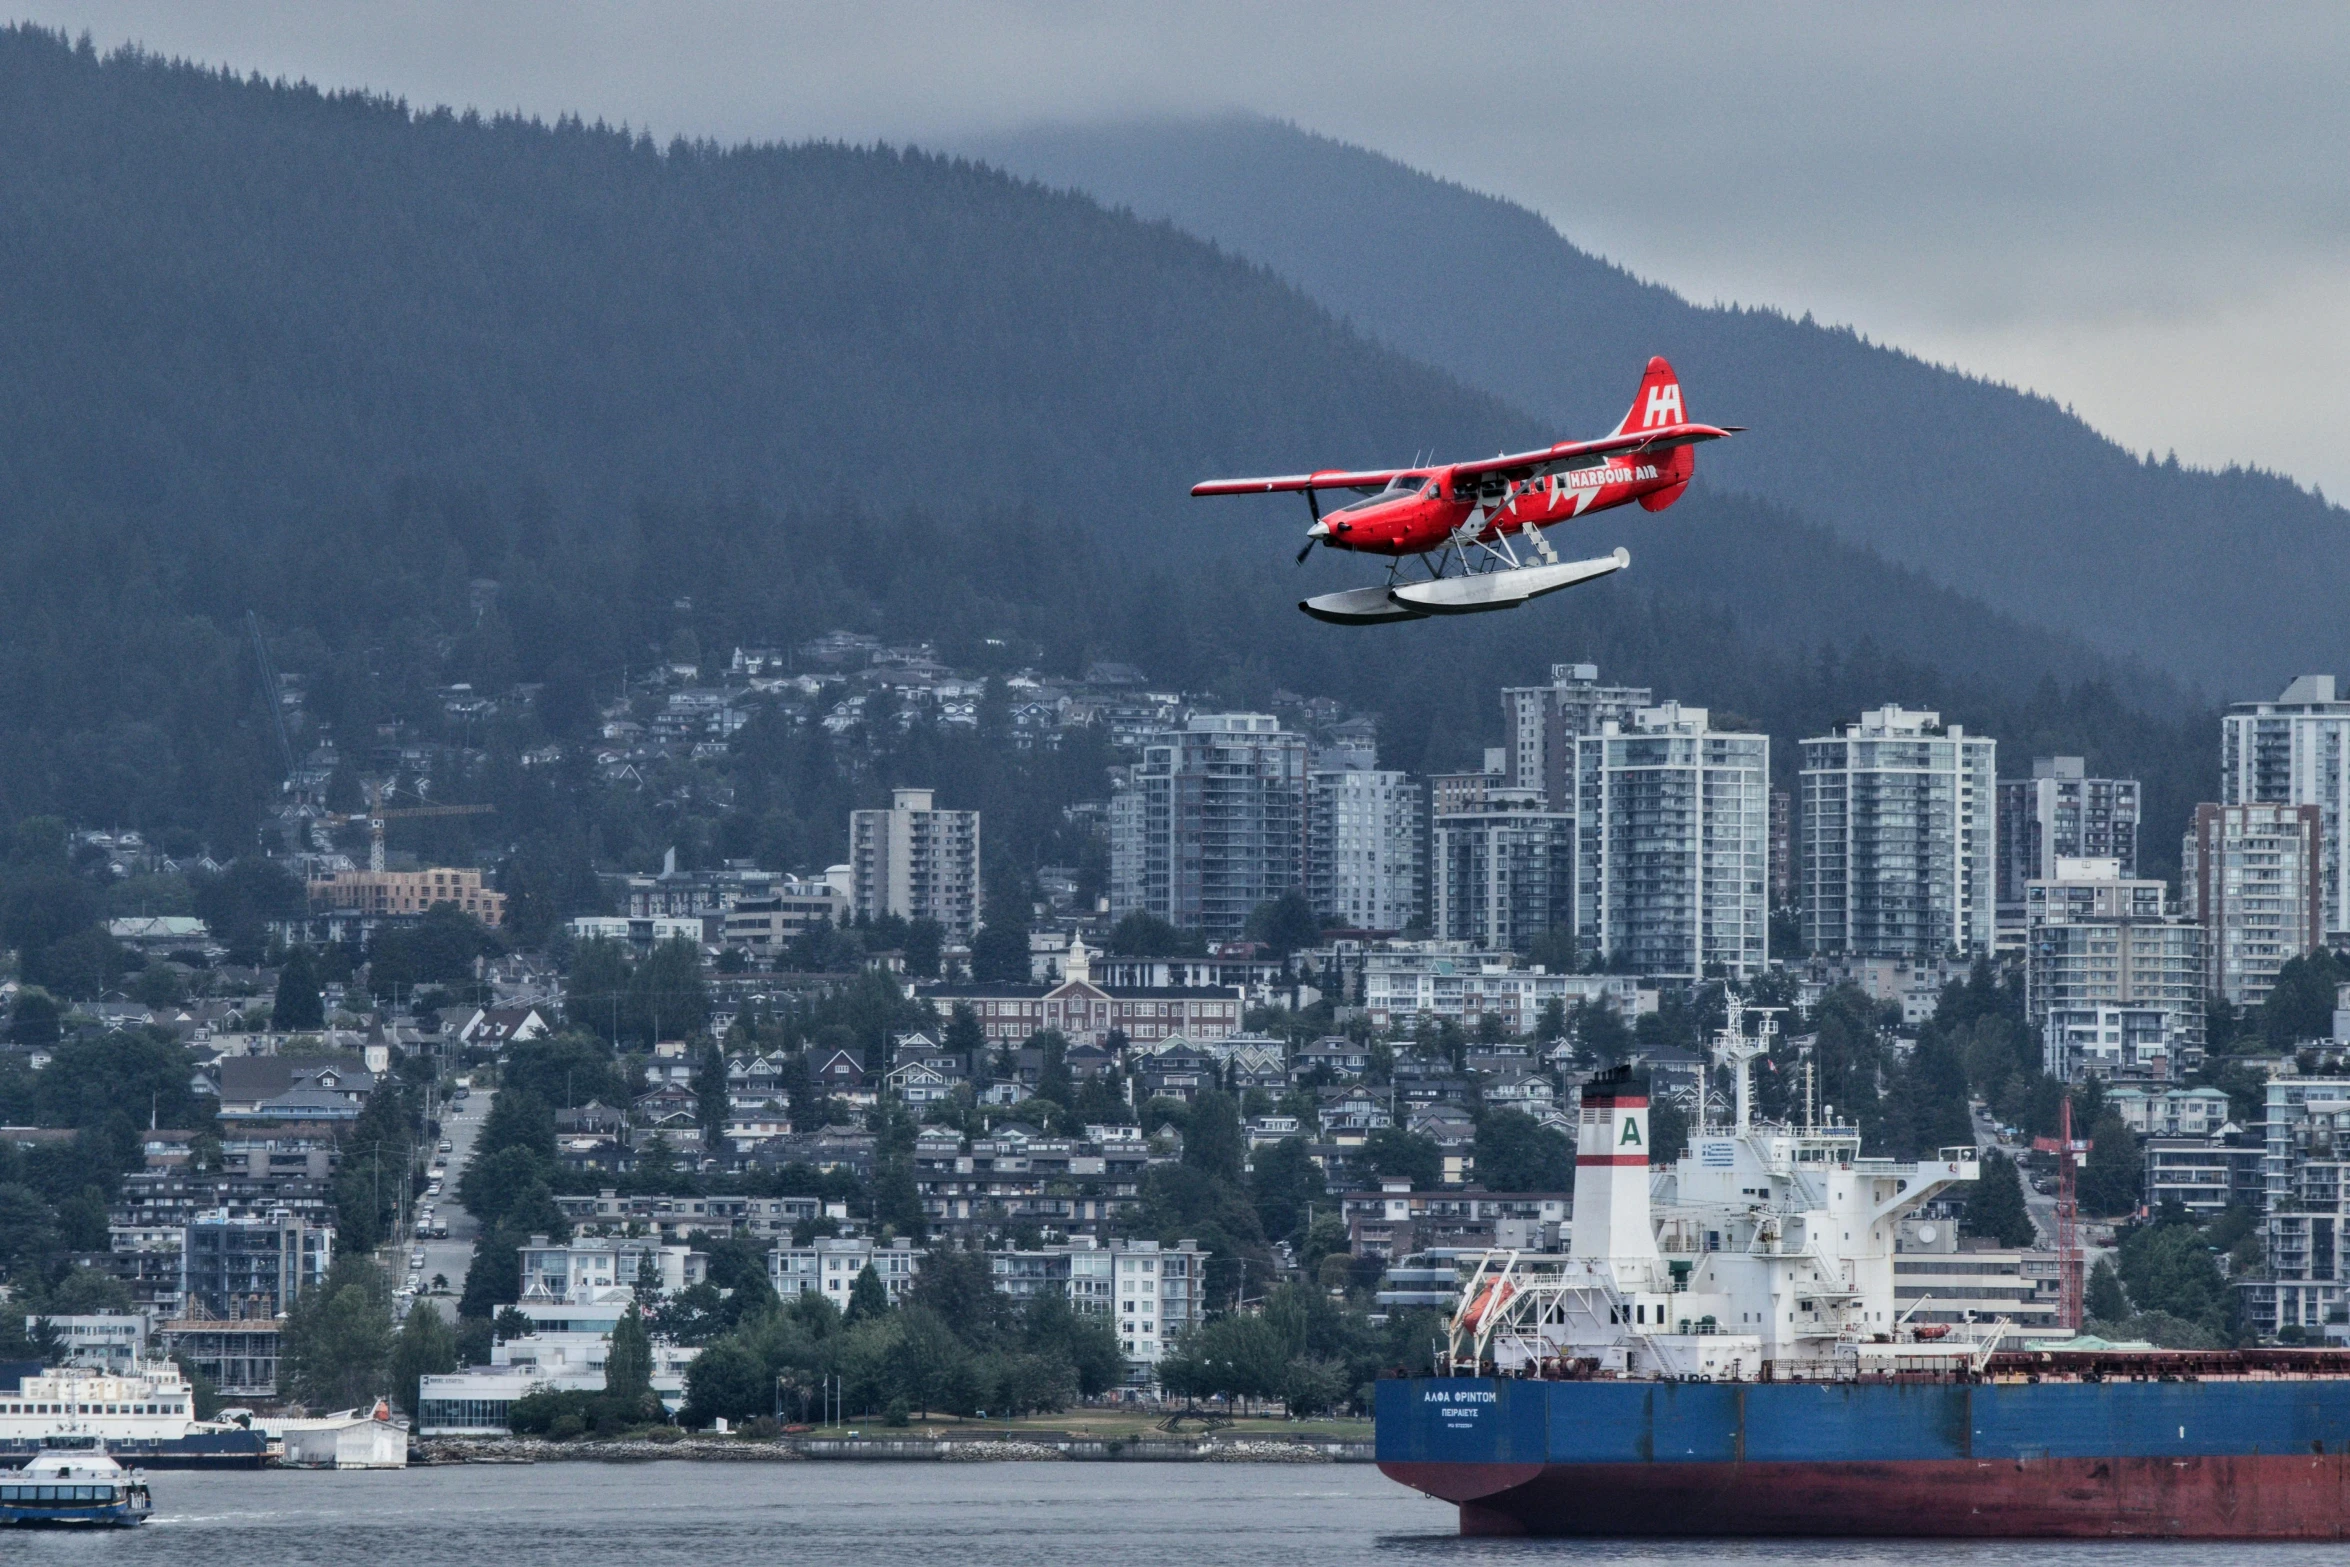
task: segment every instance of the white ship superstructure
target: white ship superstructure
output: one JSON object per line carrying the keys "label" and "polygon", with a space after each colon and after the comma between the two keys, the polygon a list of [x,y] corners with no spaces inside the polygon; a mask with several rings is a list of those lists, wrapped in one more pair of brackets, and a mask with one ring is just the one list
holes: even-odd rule
{"label": "white ship superstructure", "polygon": [[1704,1127],[1675,1165],[1651,1171],[1648,1091],[1624,1073],[1587,1087],[1579,1116],[1571,1248],[1564,1259],[1493,1253],[1478,1268],[1453,1319],[1449,1354],[1460,1371],[1487,1365],[1501,1374],[1654,1376],[1738,1380],[1832,1377],[1975,1355],[1981,1345],[1916,1342],[1895,1307],[1893,1263],[1897,1219],[1947,1188],[1978,1176],[1975,1147],[1949,1148],[1917,1163],[1861,1156],[1859,1129],[1806,1113],[1802,1125],[1759,1121],[1752,1113],[1750,1066],[1769,1040],[1746,1036],[1736,1000],[1715,1054],[1735,1072],[1735,1110],[1729,1124]]}
{"label": "white ship superstructure", "polygon": [[196,1421],[191,1389],[179,1366],[168,1361],[143,1363],[126,1373],[63,1365],[23,1377],[15,1390],[0,1392],[0,1442],[96,1438],[103,1442],[176,1440],[201,1430],[219,1429]]}

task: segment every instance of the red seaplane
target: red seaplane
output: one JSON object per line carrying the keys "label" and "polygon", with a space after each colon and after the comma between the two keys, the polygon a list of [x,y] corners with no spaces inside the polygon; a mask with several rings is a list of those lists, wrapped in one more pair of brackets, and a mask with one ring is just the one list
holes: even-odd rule
{"label": "red seaplane", "polygon": [[[1316,545],[1390,557],[1387,583],[1301,600],[1304,613],[1336,624],[1364,624],[1502,609],[1623,569],[1631,558],[1624,548],[1591,560],[1561,562],[1541,530],[1557,523],[1635,501],[1648,511],[1662,511],[1680,497],[1694,474],[1694,446],[1741,430],[1688,422],[1679,380],[1664,357],[1650,359],[1631,408],[1615,430],[1603,438],[1450,465],[1207,481],[1193,486],[1192,496],[1304,492],[1314,519],[1299,561]],[[1351,490],[1366,497],[1324,516],[1317,492]],[[1416,559],[1427,575],[1407,580],[1403,574],[1408,559]],[[1534,561],[1521,561],[1516,543],[1523,542]]]}

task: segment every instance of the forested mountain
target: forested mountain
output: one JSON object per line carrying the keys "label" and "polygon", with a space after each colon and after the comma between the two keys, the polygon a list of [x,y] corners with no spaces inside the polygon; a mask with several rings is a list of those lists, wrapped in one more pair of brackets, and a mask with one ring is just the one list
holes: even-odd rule
{"label": "forested mountain", "polygon": [[974,143],[972,150],[1004,166],[1176,224],[1274,269],[1365,331],[1539,416],[1562,437],[1592,435],[1612,426],[1647,355],[1665,352],[1684,376],[1695,418],[1753,426],[1753,435],[1705,452],[1700,466],[1717,484],[1750,490],[2030,622],[2077,631],[2096,647],[2138,657],[2227,698],[2270,695],[2295,673],[2339,667],[2350,641],[2338,609],[2350,592],[2350,515],[2274,475],[2196,472],[2129,453],[2057,405],[1771,309],[1702,308],[1577,249],[1534,212],[1274,121],[1234,119],[1044,130]]}
{"label": "forested mountain", "polygon": [[[1494,689],[1575,657],[1791,735],[1888,699],[1932,704],[2027,751],[2063,747],[2149,775],[2161,844],[2211,768],[2200,719],[2166,682],[1994,613],[1772,507],[1702,488],[1665,515],[1616,514],[1561,546],[1632,547],[1632,573],[1510,615],[1354,633],[1305,621],[1294,598],[1366,575],[1355,561],[1288,564],[1303,514],[1264,502],[1189,502],[1183,489],[1201,475],[1547,439],[1547,424],[1358,333],[1271,273],[1186,234],[963,162],[870,148],[657,146],[614,129],[439,113],[84,48],[23,28],[0,33],[0,544],[0,814],[180,830],[227,854],[243,847],[278,777],[242,620],[253,610],[316,716],[356,743],[393,718],[438,725],[442,685],[545,686],[527,722],[498,728],[474,789],[505,802],[484,832],[634,850],[681,825],[597,795],[592,777],[516,767],[522,746],[583,737],[625,668],[683,644],[788,643],[839,624],[926,639],[973,658],[999,633],[1066,673],[1105,656],[1240,702],[1280,685],[1378,710],[1396,764],[1458,765],[1499,729]],[[838,790],[938,779],[814,775],[810,758],[763,740],[732,766],[731,796],[804,852],[812,823],[837,832]]]}

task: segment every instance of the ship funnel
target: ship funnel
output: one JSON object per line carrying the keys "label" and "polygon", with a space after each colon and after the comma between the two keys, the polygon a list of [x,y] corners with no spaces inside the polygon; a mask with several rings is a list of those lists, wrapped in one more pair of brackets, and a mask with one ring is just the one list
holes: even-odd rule
{"label": "ship funnel", "polygon": [[1596,1079],[1583,1090],[1579,1116],[1571,1242],[1573,1255],[1624,1261],[1658,1258],[1650,1209],[1649,1176],[1650,1121],[1648,1083],[1632,1077],[1629,1068],[1619,1068]]}

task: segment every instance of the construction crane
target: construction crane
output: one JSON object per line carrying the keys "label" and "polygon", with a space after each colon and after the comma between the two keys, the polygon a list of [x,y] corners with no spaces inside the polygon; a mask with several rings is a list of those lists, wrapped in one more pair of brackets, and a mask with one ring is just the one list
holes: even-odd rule
{"label": "construction crane", "polygon": [[373,872],[383,872],[386,867],[386,824],[388,820],[494,813],[496,807],[486,804],[427,805],[384,810],[380,804],[386,790],[370,789],[370,809],[364,814],[331,815],[320,818],[329,826],[339,826],[364,821],[370,832],[369,868]]}
{"label": "construction crane", "polygon": [[2078,1234],[2075,1148],[2071,1097],[2068,1092],[2060,1106],[2058,1185],[2056,1212],[2060,1325],[2076,1333],[2082,1325],[2084,1293],[2083,1260]]}

